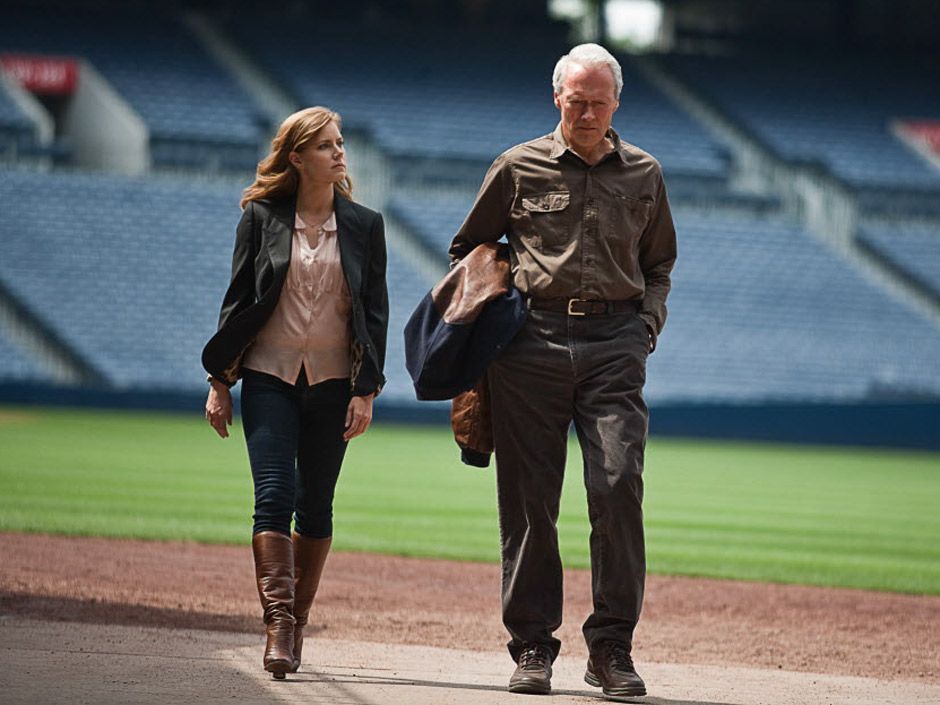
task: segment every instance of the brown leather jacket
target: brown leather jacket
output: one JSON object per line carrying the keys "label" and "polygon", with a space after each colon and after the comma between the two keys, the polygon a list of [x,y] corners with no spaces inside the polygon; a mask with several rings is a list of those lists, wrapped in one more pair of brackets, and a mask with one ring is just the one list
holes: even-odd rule
{"label": "brown leather jacket", "polygon": [[491,408],[487,374],[485,374],[473,389],[461,394],[452,401],[451,420],[455,441],[461,449],[461,459],[465,464],[488,468],[490,456],[494,449]]}

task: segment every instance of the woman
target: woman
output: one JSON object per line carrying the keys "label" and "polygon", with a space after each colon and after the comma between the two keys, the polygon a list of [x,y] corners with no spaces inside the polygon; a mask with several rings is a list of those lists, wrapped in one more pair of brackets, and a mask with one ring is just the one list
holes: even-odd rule
{"label": "woman", "polygon": [[244,192],[242,217],[237,227],[231,281],[222,304],[218,331],[205,347],[202,358],[210,383],[205,417],[223,439],[232,420],[231,386],[242,377],[242,418],[254,484],[255,506],[252,544],[258,589],[267,630],[264,668],[280,679],[300,666],[303,633],[331,542],[333,492],[348,441],[364,432],[371,422],[373,398],[382,388],[388,314],[384,225],[380,214],[351,201],[352,184],[347,173],[339,115],[320,106],[299,111],[284,120],[273,141],[271,153],[259,163],[255,182]]}

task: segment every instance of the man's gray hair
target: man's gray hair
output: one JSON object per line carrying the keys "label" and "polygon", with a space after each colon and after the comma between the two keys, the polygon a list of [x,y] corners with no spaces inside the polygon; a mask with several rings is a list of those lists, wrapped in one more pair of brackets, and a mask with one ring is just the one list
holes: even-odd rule
{"label": "man's gray hair", "polygon": [[559,59],[554,69],[552,81],[555,93],[560,93],[568,73],[569,67],[572,63],[585,67],[604,65],[610,67],[615,83],[615,98],[619,100],[623,85],[622,71],[621,66],[614,56],[605,48],[595,43],[585,43],[573,47],[568,53]]}

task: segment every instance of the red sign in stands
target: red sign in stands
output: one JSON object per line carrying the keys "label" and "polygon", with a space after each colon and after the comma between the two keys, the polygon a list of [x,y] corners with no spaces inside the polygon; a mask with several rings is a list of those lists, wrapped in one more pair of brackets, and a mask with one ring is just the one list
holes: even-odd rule
{"label": "red sign in stands", "polygon": [[940,120],[919,119],[921,120],[898,120],[893,123],[893,131],[899,138],[940,169]]}
{"label": "red sign in stands", "polygon": [[37,55],[9,54],[0,54],[0,64],[5,72],[26,89],[34,93],[46,95],[70,95],[76,90],[78,77],[78,64],[75,59],[64,57],[54,57]]}

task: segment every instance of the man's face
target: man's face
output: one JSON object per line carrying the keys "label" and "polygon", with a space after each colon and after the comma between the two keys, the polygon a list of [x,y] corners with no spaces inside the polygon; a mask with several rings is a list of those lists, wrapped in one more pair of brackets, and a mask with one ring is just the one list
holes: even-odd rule
{"label": "man's face", "polygon": [[615,98],[616,86],[611,70],[605,65],[585,67],[577,64],[570,64],[560,92],[554,93],[554,103],[560,109],[563,133],[569,144],[576,152],[587,154],[596,149],[604,139],[610,126],[613,115],[619,106],[619,101]]}

